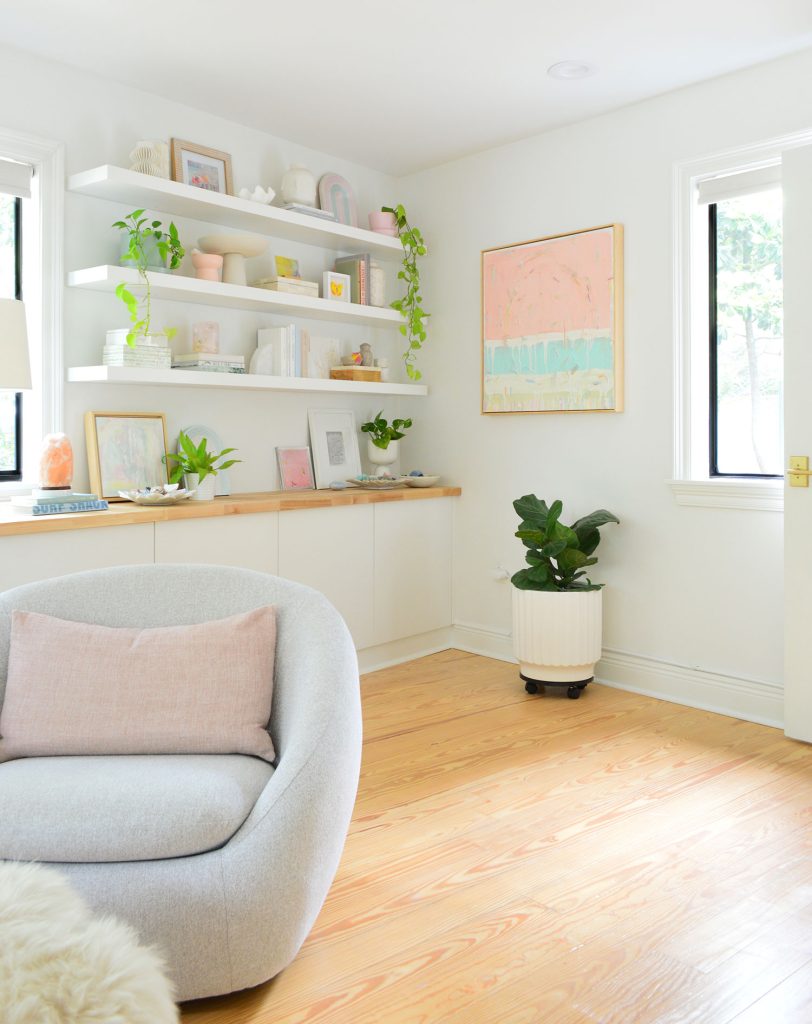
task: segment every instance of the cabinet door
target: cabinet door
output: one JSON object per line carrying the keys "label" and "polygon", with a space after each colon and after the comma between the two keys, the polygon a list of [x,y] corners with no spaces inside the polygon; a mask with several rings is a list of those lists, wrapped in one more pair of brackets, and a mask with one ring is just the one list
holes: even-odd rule
{"label": "cabinet door", "polygon": [[0,590],[5,590],[21,584],[80,571],[119,565],[153,563],[154,532],[152,524],[79,529],[4,537],[0,538]]}
{"label": "cabinet door", "polygon": [[285,512],[281,513],[279,528],[279,572],[281,576],[303,583],[320,591],[334,604],[346,621],[358,649],[375,643],[373,628],[373,506],[361,505]]}
{"label": "cabinet door", "polygon": [[161,522],[155,524],[155,561],[161,563],[177,563],[214,564],[246,568],[277,575],[278,514],[274,512]]}
{"label": "cabinet door", "polygon": [[375,527],[375,622],[376,643],[382,643],[448,626],[452,621],[451,598],[452,521],[453,512],[452,498],[383,503],[374,505]]}

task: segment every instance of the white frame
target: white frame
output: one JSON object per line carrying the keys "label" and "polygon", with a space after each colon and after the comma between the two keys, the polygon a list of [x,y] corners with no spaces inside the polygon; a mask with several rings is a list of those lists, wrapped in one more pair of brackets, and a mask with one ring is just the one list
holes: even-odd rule
{"label": "white frame", "polygon": [[[349,303],[351,300],[351,279],[350,275],[332,271],[323,271],[322,297],[332,301],[345,302]],[[342,296],[338,298],[333,297],[330,293],[330,286],[333,282],[342,283],[344,287]]]}
{"label": "white frame", "polygon": [[[344,481],[361,475],[361,466],[357,427],[354,412],[349,409],[334,410],[326,409],[309,409],[308,416],[311,450],[317,490],[327,488],[335,481]],[[327,435],[333,433],[341,433],[345,458],[342,463],[331,465],[330,461]]]}

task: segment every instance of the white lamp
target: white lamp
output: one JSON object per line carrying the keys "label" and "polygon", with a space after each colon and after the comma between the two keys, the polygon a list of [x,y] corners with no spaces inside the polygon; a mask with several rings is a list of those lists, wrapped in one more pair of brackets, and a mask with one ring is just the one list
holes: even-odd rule
{"label": "white lamp", "polygon": [[25,311],[24,302],[14,299],[0,299],[0,388],[12,390],[25,390],[31,388],[31,381]]}

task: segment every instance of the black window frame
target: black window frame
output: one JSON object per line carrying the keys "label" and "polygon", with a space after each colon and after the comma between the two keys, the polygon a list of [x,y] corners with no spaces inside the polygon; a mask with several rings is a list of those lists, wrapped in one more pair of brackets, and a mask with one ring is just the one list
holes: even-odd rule
{"label": "black window frame", "polygon": [[718,270],[717,261],[717,203],[709,203],[708,208],[708,256],[709,276],[708,281],[709,323],[709,478],[730,479],[783,479],[783,474],[749,473],[735,473],[723,472],[718,469],[718,366],[717,279]]}
{"label": "black window frame", "polygon": [[[17,482],[22,480],[22,453],[23,447],[22,440],[22,403],[23,397],[21,392],[17,392],[15,396],[15,466],[13,470],[0,470],[0,483],[7,482]],[[15,196],[14,211],[15,270],[14,287],[14,299],[22,299],[22,200]]]}

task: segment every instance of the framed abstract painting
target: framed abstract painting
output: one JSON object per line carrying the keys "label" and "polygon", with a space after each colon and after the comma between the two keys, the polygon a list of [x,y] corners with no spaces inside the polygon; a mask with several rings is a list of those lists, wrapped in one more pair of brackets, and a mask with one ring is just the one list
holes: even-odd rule
{"label": "framed abstract painting", "polygon": [[623,411],[623,229],[621,224],[611,224],[482,251],[482,413],[503,413]]}

